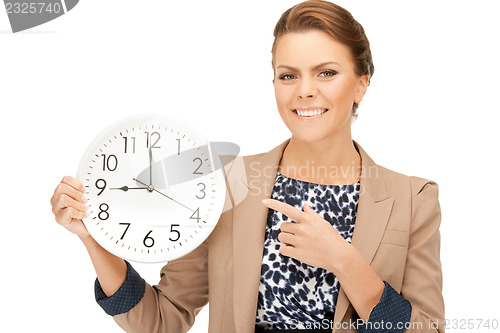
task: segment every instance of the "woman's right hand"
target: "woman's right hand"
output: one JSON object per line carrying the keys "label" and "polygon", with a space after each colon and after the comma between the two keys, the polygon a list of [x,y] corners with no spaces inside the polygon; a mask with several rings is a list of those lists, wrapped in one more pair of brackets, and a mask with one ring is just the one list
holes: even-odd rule
{"label": "woman's right hand", "polygon": [[89,208],[86,204],[87,201],[84,195],[85,191],[85,188],[82,182],[77,178],[69,176],[65,176],[56,188],[50,202],[52,206],[52,211],[55,216],[55,220],[66,229],[82,238],[91,237],[82,220],[90,215],[85,211]]}
{"label": "woman's right hand", "polygon": [[127,274],[127,266],[124,260],[110,253],[101,246],[93,239],[83,223],[82,219],[90,216],[85,212],[88,208],[85,204],[87,201],[84,195],[86,191],[84,185],[79,179],[69,176],[65,176],[56,188],[50,201],[52,206],[52,210],[58,223],[79,237],[87,249],[95,269],[100,284],[103,291],[108,297],[114,294],[126,280]]}

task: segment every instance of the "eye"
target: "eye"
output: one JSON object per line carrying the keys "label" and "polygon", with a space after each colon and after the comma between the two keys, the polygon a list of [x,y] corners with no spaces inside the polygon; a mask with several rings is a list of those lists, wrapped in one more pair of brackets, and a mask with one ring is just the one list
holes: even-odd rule
{"label": "eye", "polygon": [[336,71],[332,70],[325,70],[327,71],[322,71],[320,74],[320,75],[325,74],[324,76],[326,77],[330,77],[336,75],[337,73]]}
{"label": "eye", "polygon": [[295,77],[291,74],[285,74],[279,77],[280,80],[289,80]]}

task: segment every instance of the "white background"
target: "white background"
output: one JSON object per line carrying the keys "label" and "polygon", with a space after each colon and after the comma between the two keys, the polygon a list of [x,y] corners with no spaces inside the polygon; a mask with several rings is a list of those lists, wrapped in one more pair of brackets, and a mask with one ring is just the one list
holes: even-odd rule
{"label": "white background", "polygon": [[[64,175],[75,175],[82,153],[93,138],[105,127],[126,116],[144,113],[170,114],[185,120],[202,131],[212,141],[231,141],[240,145],[244,155],[268,151],[291,135],[277,113],[272,83],[271,50],[273,29],[281,13],[299,1],[178,1],[82,0],[72,11],[56,20],[22,33],[12,34],[3,7],[0,17],[1,190],[1,228],[0,236],[2,305],[0,332],[123,332],[95,302],[93,291],[95,272],[85,249],[78,239],[55,222],[49,201],[56,186]],[[442,217],[441,257],[444,279],[444,295],[447,319],[500,319],[500,293],[497,281],[500,223],[497,211],[499,195],[498,158],[499,129],[498,79],[500,75],[498,36],[500,29],[497,1],[336,1],[351,12],[364,27],[370,41],[376,70],[366,96],[359,109],[359,118],[353,125],[353,137],[378,164],[401,173],[430,179],[438,182]],[[158,282],[161,265],[134,265],[150,285]],[[191,332],[206,332],[208,325],[207,305],[200,313]]]}

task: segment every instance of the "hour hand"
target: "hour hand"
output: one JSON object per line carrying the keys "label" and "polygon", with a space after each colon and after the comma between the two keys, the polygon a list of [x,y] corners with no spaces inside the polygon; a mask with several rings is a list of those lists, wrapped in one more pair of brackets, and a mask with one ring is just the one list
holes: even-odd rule
{"label": "hour hand", "polygon": [[125,191],[125,192],[129,190],[140,189],[147,189],[147,187],[134,187],[122,186],[124,187],[116,188],[110,188],[110,190],[120,190]]}

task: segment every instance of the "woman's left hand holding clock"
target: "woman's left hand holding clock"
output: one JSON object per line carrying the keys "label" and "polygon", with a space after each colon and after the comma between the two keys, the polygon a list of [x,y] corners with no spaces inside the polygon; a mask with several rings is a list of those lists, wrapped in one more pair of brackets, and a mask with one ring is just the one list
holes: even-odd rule
{"label": "woman's left hand holding clock", "polygon": [[88,209],[87,200],[84,195],[85,191],[85,188],[82,182],[77,178],[69,176],[65,176],[58,185],[55,190],[50,202],[52,206],[52,211],[55,216],[55,221],[71,232],[81,237],[86,237],[91,236],[81,220],[89,216],[87,209]]}

